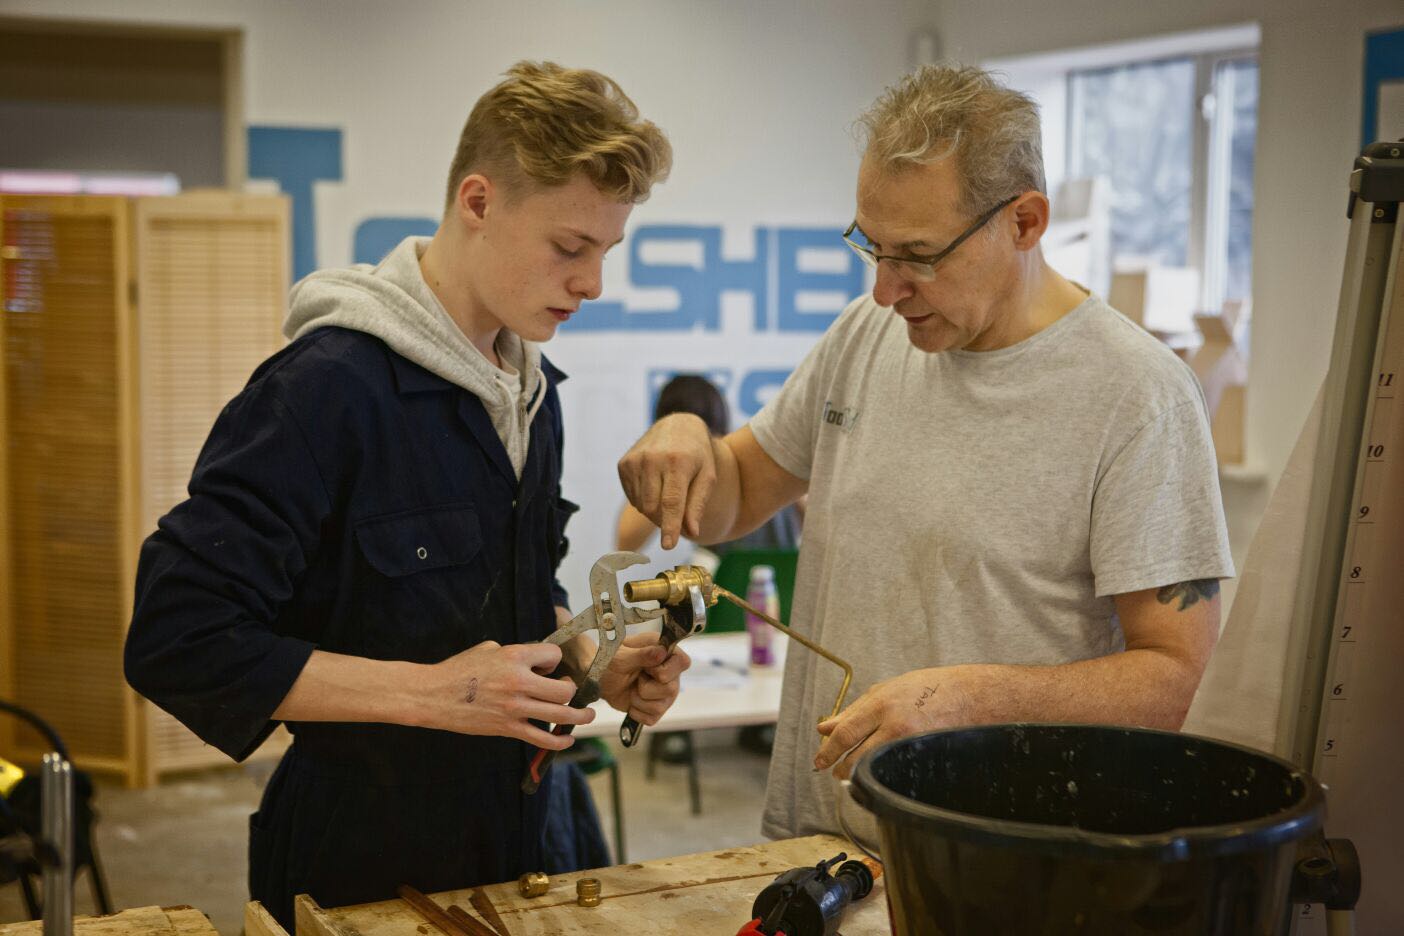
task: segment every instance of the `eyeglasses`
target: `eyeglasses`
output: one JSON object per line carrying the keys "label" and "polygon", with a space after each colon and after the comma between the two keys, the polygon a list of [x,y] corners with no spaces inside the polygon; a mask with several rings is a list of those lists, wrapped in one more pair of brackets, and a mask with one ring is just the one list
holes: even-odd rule
{"label": "eyeglasses", "polygon": [[878,255],[871,249],[854,241],[851,236],[858,227],[856,219],[843,234],[844,241],[870,268],[877,269],[880,261],[889,261],[895,274],[907,281],[930,282],[936,278],[935,267],[965,241],[982,228],[1002,210],[1020,196],[1016,195],[1001,202],[983,214],[967,229],[937,254],[929,258]]}

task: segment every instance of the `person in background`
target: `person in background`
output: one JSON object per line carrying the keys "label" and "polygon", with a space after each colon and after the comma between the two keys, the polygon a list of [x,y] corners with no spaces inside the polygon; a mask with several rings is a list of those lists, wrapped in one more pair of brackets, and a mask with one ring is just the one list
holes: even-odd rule
{"label": "person in background", "polygon": [[1233,574],[1206,407],[1196,376],[1166,346],[1046,263],[1039,244],[1050,220],[1035,102],[978,68],[925,66],[886,91],[861,119],[865,146],[856,185],[856,215],[844,238],[875,274],[873,290],[851,303],[752,422],[720,440],[693,414],[675,414],[656,423],[619,463],[629,502],[661,527],[665,547],[682,533],[701,542],[734,539],[807,492],[809,501],[790,624],[853,665],[855,698],[828,719],[841,676],[815,654],[789,654],[763,824],[772,838],[837,831],[838,784],[865,755],[891,740],[949,727],[1017,721],[1107,723],[1179,730],[1218,635],[1219,580]]}
{"label": "person in background", "polygon": [[[796,502],[782,507],[755,529],[734,540],[704,546],[682,541],[669,550],[660,550],[658,540],[658,527],[629,503],[622,508],[617,525],[616,549],[628,551],[650,550],[658,571],[681,564],[699,564],[715,572],[720,560],[729,553],[742,550],[794,550],[799,548],[806,498],[800,497]],[[679,374],[670,379],[660,390],[653,412],[653,422],[677,413],[689,413],[701,419],[713,437],[722,438],[730,429],[730,409],[719,388],[704,376],[693,374]],[[666,763],[686,762],[690,749],[681,732],[660,732],[650,740],[650,751]],[[743,726],[738,732],[737,742],[742,748],[767,755],[773,743],[774,725]]]}
{"label": "person in background", "polygon": [[[544,831],[554,769],[532,797],[520,787],[536,749],[563,750],[574,740],[547,732],[547,724],[584,724],[594,711],[568,707],[575,686],[559,667],[581,671],[596,653],[589,637],[562,647],[539,642],[572,614],[556,571],[567,548],[565,525],[576,507],[561,495],[561,374],[538,350],[584,301],[600,295],[603,255],[621,239],[631,211],[668,172],[672,149],[615,82],[598,72],[521,61],[474,105],[452,160],[441,224],[432,238],[407,238],[378,265],[317,272],[295,286],[285,330],[292,343],[260,366],[219,417],[195,466],[187,499],[165,516],[142,547],[124,664],[131,685],[233,759],[243,760],[283,722],[294,736],[250,821],[249,890],[290,933],[296,893],[333,907],[394,897],[400,883],[435,891],[504,881],[543,867]],[[647,725],[654,725],[676,696],[687,653],[666,654],[654,634],[628,637],[601,681],[602,698]]]}
{"label": "person in background", "polygon": [[[712,436],[719,438],[726,435],[730,427],[730,412],[724,396],[716,385],[702,375],[680,374],[671,378],[660,390],[653,411],[654,423],[674,413],[689,413],[701,419]],[[804,498],[800,498],[796,503],[784,506],[754,530],[735,540],[711,545],[707,550],[719,558],[734,549],[798,549],[803,521]],[[627,501],[619,514],[615,549],[626,551],[639,551],[653,543],[660,529]],[[680,543],[672,548],[678,553],[669,556],[668,566],[691,561],[686,549]]]}

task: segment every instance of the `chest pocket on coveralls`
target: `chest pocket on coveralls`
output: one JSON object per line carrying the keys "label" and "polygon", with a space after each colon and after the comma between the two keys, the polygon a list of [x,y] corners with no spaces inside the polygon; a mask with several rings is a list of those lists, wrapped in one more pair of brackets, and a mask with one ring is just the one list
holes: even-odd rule
{"label": "chest pocket on coveralls", "polygon": [[420,508],[364,519],[355,524],[355,537],[361,553],[370,569],[356,585],[365,622],[366,652],[376,658],[435,663],[485,639],[482,617],[483,605],[491,586],[490,571],[479,557],[483,544],[478,515],[470,505],[458,504]]}

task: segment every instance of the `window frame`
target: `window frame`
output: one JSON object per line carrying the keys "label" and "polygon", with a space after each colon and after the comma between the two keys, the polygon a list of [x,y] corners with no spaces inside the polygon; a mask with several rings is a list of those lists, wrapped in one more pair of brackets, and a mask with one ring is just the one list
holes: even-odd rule
{"label": "window frame", "polygon": [[[1186,265],[1200,274],[1199,303],[1202,309],[1220,310],[1224,302],[1227,280],[1227,233],[1222,234],[1223,256],[1210,258],[1210,232],[1210,199],[1219,195],[1228,199],[1231,182],[1231,163],[1216,164],[1213,151],[1218,113],[1214,84],[1216,71],[1222,64],[1245,61],[1260,62],[1258,46],[1242,45],[1205,51],[1185,50],[1099,63],[1088,67],[1069,67],[1064,71],[1065,117],[1064,121],[1066,174],[1071,178],[1082,161],[1082,138],[1079,116],[1079,94],[1076,81],[1079,76],[1107,72],[1129,67],[1188,61],[1194,66],[1193,112],[1191,129],[1190,212],[1186,245]],[[1114,267],[1115,253],[1109,259]]]}

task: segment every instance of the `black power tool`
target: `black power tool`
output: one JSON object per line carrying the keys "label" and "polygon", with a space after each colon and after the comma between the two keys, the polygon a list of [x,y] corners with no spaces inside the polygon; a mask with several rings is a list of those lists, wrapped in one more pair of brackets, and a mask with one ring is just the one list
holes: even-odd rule
{"label": "black power tool", "polygon": [[[882,869],[860,860],[846,861],[847,853],[841,853],[835,857],[811,867],[794,868],[781,874],[756,897],[752,909],[752,921],[738,932],[739,936],[835,936],[844,912],[849,904],[868,895]],[[829,869],[844,861],[835,874],[830,875]]]}

